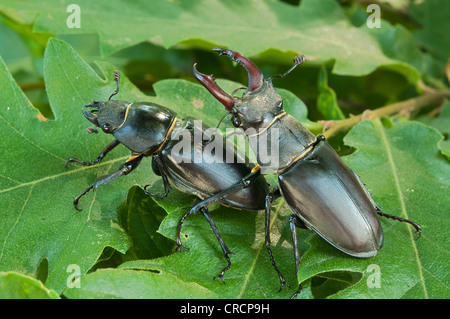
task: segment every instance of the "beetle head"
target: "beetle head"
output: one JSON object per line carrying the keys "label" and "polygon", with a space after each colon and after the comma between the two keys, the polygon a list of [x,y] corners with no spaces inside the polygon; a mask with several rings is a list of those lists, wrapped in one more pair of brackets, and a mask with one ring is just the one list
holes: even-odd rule
{"label": "beetle head", "polygon": [[[232,115],[232,121],[234,126],[245,130],[249,128],[260,129],[265,128],[278,115],[284,112],[282,98],[272,84],[271,78],[265,79],[256,65],[247,58],[237,52],[227,49],[216,48],[212,50],[217,52],[221,55],[227,55],[231,60],[235,61],[241,65],[246,69],[248,76],[248,91],[240,98],[235,97],[228,94],[219,87],[212,76],[203,74],[197,71],[196,64],[194,64],[193,71],[196,78],[218,101],[222,103],[225,107]],[[286,73],[276,77],[283,77],[304,61],[304,56],[296,58],[294,66]]]}
{"label": "beetle head", "polygon": [[282,98],[273,86],[271,81],[263,80],[262,85],[253,91],[249,91],[240,98],[234,98],[235,103],[231,111],[232,117],[232,122],[235,127],[245,130],[249,128],[260,129],[265,128],[273,119],[275,117],[284,111]]}
{"label": "beetle head", "polygon": [[[94,108],[90,111],[82,110],[84,116],[92,123],[96,126],[99,127],[106,133],[112,134],[125,123],[128,114],[128,110],[132,103],[118,100],[111,100],[111,98],[119,92],[120,72],[116,70],[114,72],[114,78],[117,86],[116,90],[112,93],[107,101],[94,101],[85,105],[86,108]],[[88,132],[98,132],[95,130],[88,130]]]}
{"label": "beetle head", "polygon": [[121,127],[126,120],[128,107],[130,104],[129,102],[117,100],[110,100],[108,101],[94,101],[91,103],[85,105],[86,108],[94,108],[90,111],[82,110],[84,116],[92,123],[96,126],[101,128],[103,132],[112,134],[120,127]]}

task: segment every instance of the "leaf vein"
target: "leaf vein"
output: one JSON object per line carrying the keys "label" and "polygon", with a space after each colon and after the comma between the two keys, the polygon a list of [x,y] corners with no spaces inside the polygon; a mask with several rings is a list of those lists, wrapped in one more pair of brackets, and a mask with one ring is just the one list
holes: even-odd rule
{"label": "leaf vein", "polygon": [[2,246],[2,249],[0,253],[0,260],[2,259],[4,252],[6,244],[11,234],[21,218],[26,206],[27,205],[32,193],[34,187],[33,184],[30,188],[28,195],[25,201],[24,202],[16,220],[14,223],[6,236]]}
{"label": "leaf vein", "polygon": [[[242,298],[242,297],[247,286],[249,282],[250,278],[253,274],[256,264],[257,260],[258,260],[262,250],[265,245],[265,241],[262,241],[258,249],[250,267],[244,278],[244,282],[243,283],[240,291],[237,297],[238,299]],[[282,206],[284,202],[284,199],[281,199],[280,202],[276,208],[270,223],[269,228],[269,234],[274,224],[274,223],[278,217],[279,214]]]}
{"label": "leaf vein", "polygon": [[[376,129],[380,135],[381,139],[387,155],[391,173],[394,179],[395,187],[399,201],[401,206],[402,216],[408,220],[408,216],[404,196],[401,190],[400,182],[392,153],[391,147],[388,141],[383,127],[379,119],[374,121]],[[428,294],[426,285],[424,280],[423,269],[416,245],[415,240],[410,228],[408,226],[408,232],[409,232],[418,268],[419,276],[419,280],[421,283],[424,294],[428,300]]]}
{"label": "leaf vein", "polygon": [[28,182],[21,183],[17,185],[8,188],[2,189],[0,190],[0,194],[15,190],[16,189],[20,189],[18,188],[29,186],[33,186],[39,183],[58,178],[68,175],[74,174],[84,170],[87,170],[96,168],[107,165],[111,165],[117,162],[122,161],[130,157],[128,156],[122,156],[124,157],[120,157],[104,162],[100,163],[94,166],[83,167],[76,169],[48,176]]}
{"label": "leaf vein", "polygon": [[64,161],[64,159],[55,154],[54,154],[50,152],[44,148],[37,144],[33,141],[23,134],[13,126],[1,115],[0,114],[0,119],[4,121],[13,131],[27,142],[38,149],[60,160]]}

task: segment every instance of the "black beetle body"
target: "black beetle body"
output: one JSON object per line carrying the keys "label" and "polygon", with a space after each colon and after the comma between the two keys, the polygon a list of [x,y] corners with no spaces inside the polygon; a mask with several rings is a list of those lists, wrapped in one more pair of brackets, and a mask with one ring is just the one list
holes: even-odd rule
{"label": "black beetle body", "polygon": [[176,117],[176,113],[162,106],[153,103],[145,102],[136,102],[132,103],[118,100],[111,100],[107,101],[95,101],[85,106],[95,108],[97,116],[90,112],[83,110],[83,114],[92,122],[102,129],[106,133],[112,134],[119,142],[135,153],[140,153],[147,156],[153,154],[165,140],[167,135],[173,124]]}
{"label": "black beetle body", "polygon": [[[192,118],[181,120],[176,118],[176,113],[162,106],[147,102],[138,102],[132,103],[118,100],[103,101],[101,102],[95,101],[85,106],[94,108],[94,113],[83,110],[84,116],[107,133],[112,134],[118,142],[131,150],[132,156],[127,162],[144,156],[157,156],[164,167],[164,172],[173,184],[180,190],[186,193],[194,194],[201,199],[206,199],[217,193],[230,187],[240,181],[252,171],[247,159],[238,159],[238,154],[229,149],[223,149],[222,158],[211,157],[211,153],[202,152],[203,145],[195,145],[195,135],[201,136],[208,141],[212,138],[204,132],[208,129],[203,123],[203,127],[196,126]],[[265,208],[264,200],[268,192],[267,183],[260,177],[251,187],[243,189],[218,200],[221,204],[236,208],[251,210],[260,210]],[[181,138],[187,138],[191,141],[190,152],[186,154],[174,151]],[[219,139],[215,137],[210,143],[212,148],[217,147],[225,147],[226,143],[216,143]],[[152,165],[154,172],[161,176],[162,172],[156,163],[154,157]],[[229,152],[233,153],[234,158],[231,164],[227,163],[226,157]],[[201,156],[200,160],[195,160],[196,156]]]}
{"label": "black beetle body", "polygon": [[[243,181],[247,183],[246,176],[251,175],[252,167],[246,158],[240,158],[234,149],[227,148],[222,136],[216,132],[213,139],[205,133],[207,126],[199,127],[194,119],[181,120],[176,118],[176,113],[162,106],[147,102],[129,102],[111,99],[118,91],[118,87],[108,101],[94,101],[86,105],[91,111],[83,110],[84,116],[96,126],[101,128],[105,133],[111,134],[116,138],[100,154],[94,162],[85,162],[75,158],[71,158],[65,163],[75,162],[88,166],[98,164],[106,154],[118,145],[122,144],[131,150],[131,157],[121,166],[117,172],[99,178],[74,200],[74,206],[78,210],[78,201],[89,191],[129,173],[139,165],[143,157],[152,156],[152,170],[163,179],[165,191],[163,195],[152,194],[145,189],[150,185],[145,185],[144,190],[147,195],[158,198],[166,197],[172,184],[183,192],[196,195],[200,200],[179,222],[177,236],[177,248],[187,249],[181,244],[180,234],[182,223],[189,214],[199,211],[204,215],[210,224],[220,244],[228,264],[216,277],[223,279],[223,274],[232,266],[228,255],[232,253],[224,242],[206,207],[213,202],[235,208],[249,210],[260,210],[266,208],[266,198],[269,194],[268,184],[263,176],[251,177],[248,185],[228,194],[220,193]],[[222,158],[213,158],[212,153],[203,152],[204,146],[222,148]],[[180,138],[191,138],[186,152],[181,152],[176,149]],[[119,75],[116,71],[115,79],[119,88]],[[228,154],[233,154],[233,161],[227,161]],[[195,136],[207,139],[198,143]],[[97,133],[97,129],[88,129],[88,133]],[[200,155],[201,161],[194,161]],[[284,278],[280,275],[280,280],[284,283]],[[223,142],[219,144],[221,138]]]}
{"label": "black beetle body", "polygon": [[[311,228],[332,245],[349,255],[357,257],[372,257],[381,249],[383,242],[383,232],[376,214],[412,224],[417,230],[420,237],[420,226],[411,221],[383,213],[375,203],[359,178],[342,160],[321,134],[317,138],[297,120],[284,111],[282,98],[273,86],[270,78],[266,81],[258,69],[249,59],[234,51],[226,49],[212,49],[220,54],[224,54],[244,67],[248,74],[249,79],[248,92],[240,98],[234,97],[223,91],[215,82],[213,77],[198,72],[195,64],[193,70],[195,76],[204,87],[224,105],[231,115],[234,126],[241,129],[247,136],[261,166],[272,169],[277,173],[279,188],[285,200],[294,213],[290,219],[293,241],[297,275],[300,260],[298,250],[295,226]],[[258,150],[272,138],[277,138],[278,157],[269,162],[259,154]],[[286,73],[276,77],[283,77],[304,61],[304,56],[294,59],[295,65]],[[302,290],[300,284],[298,290],[292,297]]]}
{"label": "black beetle body", "polygon": [[[249,141],[255,150],[261,149],[271,137],[274,131],[278,133],[278,148],[279,154],[276,163],[263,163],[257,152],[257,159],[260,164],[277,171],[280,190],[289,206],[301,219],[305,224],[334,246],[347,254],[358,257],[373,257],[382,246],[383,240],[382,228],[376,214],[376,209],[370,196],[355,174],[345,164],[333,149],[324,141],[320,142],[313,148],[307,149],[316,142],[316,137],[283,109],[281,97],[269,81],[264,81],[260,88],[248,93],[240,100],[236,101],[234,117],[239,119],[241,129],[257,128],[261,133],[248,136]],[[269,130],[264,130],[268,123],[272,123]]]}
{"label": "black beetle body", "polygon": [[[227,153],[223,151],[221,159],[213,158],[209,152],[201,152],[201,164],[195,163],[194,158],[199,155],[199,150],[194,144],[194,136],[202,133],[207,140],[212,136],[205,134],[206,126],[200,127],[195,125],[194,119],[189,118],[178,122],[173,133],[173,137],[162,150],[160,154],[161,160],[167,168],[169,178],[178,189],[186,193],[194,194],[201,199],[206,199],[219,192],[227,189],[241,180],[251,172],[248,164],[244,164],[242,159],[237,159],[238,155],[232,150],[227,150],[234,154],[234,164],[227,164],[225,158]],[[225,197],[218,200],[220,204],[235,208],[250,210],[261,210],[265,208],[265,198],[268,193],[268,186],[264,179],[257,179],[255,182],[255,187],[244,188],[237,192],[231,193]],[[186,132],[190,132],[192,144],[189,154],[181,154],[174,149],[179,143],[178,137]],[[214,144],[217,140],[217,136],[210,144]]]}
{"label": "black beetle body", "polygon": [[343,162],[333,149],[326,143],[319,143],[315,149],[287,170],[278,175],[280,189],[287,203],[296,214],[300,216],[303,222],[331,244],[342,251],[352,256],[359,257],[372,257],[381,249],[383,241],[383,233],[373,202],[355,175]]}

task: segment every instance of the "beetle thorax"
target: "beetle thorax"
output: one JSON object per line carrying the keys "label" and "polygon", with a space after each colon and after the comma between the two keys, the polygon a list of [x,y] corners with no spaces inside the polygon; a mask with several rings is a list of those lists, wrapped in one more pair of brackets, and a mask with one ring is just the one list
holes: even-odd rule
{"label": "beetle thorax", "polygon": [[261,86],[261,87],[244,95],[241,99],[237,100],[233,109],[235,117],[239,117],[240,123],[239,127],[245,130],[252,128],[258,130],[265,129],[272,123],[275,118],[284,112],[282,98],[273,86],[271,82],[265,80]]}

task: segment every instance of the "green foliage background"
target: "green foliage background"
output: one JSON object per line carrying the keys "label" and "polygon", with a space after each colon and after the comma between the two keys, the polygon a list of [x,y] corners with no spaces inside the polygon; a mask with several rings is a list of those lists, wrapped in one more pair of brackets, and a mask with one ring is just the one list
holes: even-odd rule
{"label": "green foliage background", "polygon": [[[214,126],[224,113],[223,107],[192,78],[192,66],[196,61],[201,72],[214,73],[220,85],[229,92],[247,82],[245,70],[209,50],[215,47],[228,47],[251,57],[267,77],[287,70],[298,53],[306,54],[307,62],[284,79],[274,81],[284,99],[286,110],[317,134],[335,125],[329,141],[359,175],[384,212],[414,220],[422,226],[423,234],[419,241],[410,225],[382,219],[386,244],[376,257],[358,260],[339,252],[310,231],[300,230],[301,263],[298,280],[305,287],[298,298],[449,298],[449,249],[450,171],[449,162],[450,101],[449,75],[450,39],[450,2],[445,0],[373,0],[381,9],[381,28],[368,28],[367,0],[242,1],[166,1],[77,1],[81,14],[81,28],[67,28],[68,7],[73,1],[0,0],[0,152],[0,298],[233,298],[289,298],[297,284],[288,219],[291,213],[281,198],[273,206],[271,227],[273,255],[291,287],[278,293],[279,283],[264,247],[264,212],[245,212],[217,206],[211,207],[212,215],[233,255],[231,270],[225,274],[226,285],[212,279],[225,264],[220,247],[203,216],[189,216],[183,229],[183,241],[190,251],[174,253],[176,223],[196,199],[173,189],[167,199],[154,200],[144,195],[142,186],[149,183],[155,192],[162,191],[162,182],[152,173],[149,160],[144,161],[136,171],[87,195],[80,203],[83,212],[74,211],[71,200],[99,176],[115,171],[130,156],[125,148],[115,150],[99,165],[93,167],[63,166],[69,156],[93,161],[112,137],[85,133],[88,125],[80,110],[85,103],[107,98],[114,89],[113,70],[121,70],[121,89],[117,99],[156,102],[175,110],[180,117],[193,116]],[[380,270],[380,287],[371,287],[373,264]],[[72,288],[78,281],[70,283],[74,267],[80,271],[80,288]],[[364,118],[339,126],[365,110]]]}

